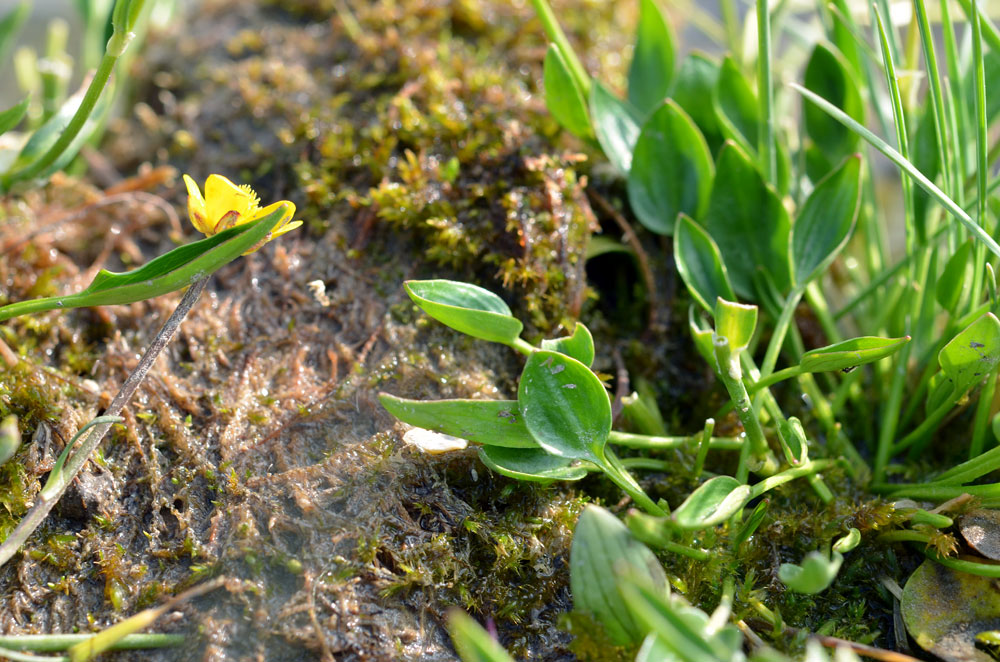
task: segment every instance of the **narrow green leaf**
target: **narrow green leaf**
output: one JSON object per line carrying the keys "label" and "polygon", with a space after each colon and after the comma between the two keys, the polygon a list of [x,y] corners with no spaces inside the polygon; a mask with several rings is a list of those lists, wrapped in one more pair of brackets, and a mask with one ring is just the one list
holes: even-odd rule
{"label": "narrow green leaf", "polygon": [[956,396],[967,391],[994,370],[1000,358],[1000,321],[991,313],[986,313],[957,335],[940,351],[938,359],[945,380],[951,384],[950,392]]}
{"label": "narrow green leaf", "polygon": [[735,60],[727,55],[720,68],[715,93],[716,108],[720,124],[726,137],[736,142],[748,153],[755,154],[759,139],[759,132],[761,123],[760,108],[758,101],[749,83],[744,76]]}
{"label": "narrow green leaf", "polygon": [[833,261],[846,244],[853,232],[857,220],[860,201],[860,187],[861,162],[859,154],[847,158],[839,168],[819,182],[799,212],[790,234],[790,253],[794,287],[803,288],[812,280],[820,276]]}
{"label": "narrow green leaf", "polygon": [[573,335],[554,339],[543,339],[541,345],[542,349],[563,353],[576,359],[588,367],[592,365],[595,355],[595,351],[593,338],[588,328],[581,323],[577,321]]}
{"label": "narrow green leaf", "polygon": [[800,565],[785,563],[780,566],[778,574],[780,580],[794,592],[806,594],[815,594],[826,590],[833,582],[842,564],[843,556],[837,552],[833,552],[831,559],[818,552],[814,551],[807,554]]}
{"label": "narrow green leaf", "polygon": [[455,648],[463,662],[515,662],[512,658],[496,640],[481,626],[473,619],[461,610],[456,608],[449,611],[448,622],[448,630]]}
{"label": "narrow green leaf", "polygon": [[957,204],[916,168],[896,150],[875,134],[829,102],[796,84],[789,84],[814,104],[822,108],[825,112],[863,138],[895,164],[908,176],[933,197],[977,239],[996,255],[1000,257],[1000,245]]}
{"label": "narrow green leaf", "polygon": [[30,0],[21,0],[16,6],[4,15],[0,22],[0,62],[8,62],[7,58],[18,34],[21,28],[30,15],[33,2]]}
{"label": "narrow green leaf", "polygon": [[[804,74],[804,84],[807,89],[828,100],[858,122],[864,123],[864,105],[849,65],[840,54],[827,45],[819,43],[813,49]],[[824,156],[825,169],[812,169],[808,174],[815,180],[826,174],[832,166],[856,151],[859,139],[855,134],[822,111],[807,103],[803,110],[803,118],[806,134]]]}
{"label": "narrow green leaf", "polygon": [[687,114],[673,100],[667,100],[644,124],[635,146],[627,183],[628,197],[633,210],[642,224],[653,232],[670,235],[679,212],[699,219],[707,206],[714,176],[714,168],[708,147],[697,127]]}
{"label": "narrow green leaf", "polygon": [[694,52],[685,57],[681,64],[670,96],[691,118],[699,128],[712,153],[716,152],[723,142],[724,137],[722,128],[719,122],[713,101],[719,75],[719,67],[711,58],[702,53]]}
{"label": "narrow green leaf", "polygon": [[509,307],[499,296],[483,288],[468,283],[440,279],[420,281],[407,281],[404,286],[411,299],[430,316],[450,327],[473,337],[510,345],[518,339],[523,328],[522,322],[513,317]]}
{"label": "narrow green leaf", "polygon": [[22,148],[11,170],[20,169],[35,161],[46,153],[57,141],[70,122],[83,101],[89,82],[85,80],[82,86],[69,97],[51,117],[34,132]]}
{"label": "narrow green leaf", "polygon": [[[851,527],[848,533],[833,543],[833,552],[846,553],[853,550],[860,544],[861,538],[860,532],[857,528]],[[944,527],[948,527],[952,525],[949,517],[948,522]]]}
{"label": "narrow green leaf", "polygon": [[573,358],[560,353],[547,350],[538,350],[530,355],[521,376],[518,392],[518,402],[528,430],[541,447],[558,456],[592,461],[602,466],[605,462],[604,447],[611,429],[611,406],[608,394],[598,377],[585,365]]}
{"label": "narrow green leaf", "polygon": [[719,297],[716,301],[715,312],[716,334],[727,339],[731,350],[735,355],[747,349],[756,328],[758,313],[758,306],[737,303]]}
{"label": "narrow green leaf", "polygon": [[671,515],[671,520],[680,528],[690,530],[701,530],[722,523],[741,510],[749,499],[751,489],[749,485],[744,484],[729,476],[717,476],[710,479],[697,488]]}
{"label": "narrow green leaf", "polygon": [[737,658],[720,656],[704,632],[708,619],[707,615],[701,612],[701,618],[694,618],[690,606],[686,609],[659,593],[653,588],[630,582],[620,588],[629,612],[650,631],[654,632],[678,659],[684,662],[730,662]]}
{"label": "narrow green leaf", "polygon": [[648,585],[661,596],[669,591],[665,574],[654,554],[642,543],[633,538],[627,527],[608,511],[597,506],[588,505],[580,516],[574,531],[570,562],[570,583],[575,609],[591,613],[604,628],[610,640],[618,646],[641,642],[647,632],[631,616],[619,591],[623,577],[629,577]]}
{"label": "narrow green leaf", "polygon": [[492,446],[481,446],[478,451],[481,461],[492,470],[500,474],[513,479],[533,482],[574,481],[584,478],[588,473],[585,467],[577,466],[570,466],[573,460],[553,455],[539,448],[525,449],[516,449],[490,445]]}
{"label": "narrow green leaf", "polygon": [[634,147],[640,133],[639,112],[617,97],[598,81],[594,80],[591,87],[589,103],[593,129],[604,153],[621,175],[627,175],[631,167]]}
{"label": "narrow green leaf", "polygon": [[699,320],[700,315],[693,303],[689,307],[689,329],[696,349],[701,357],[710,365],[714,365],[715,361],[714,355],[713,336],[713,330]]}
{"label": "narrow green leaf", "polygon": [[476,443],[503,447],[528,449],[538,447],[525,425],[516,400],[478,400],[460,399],[438,400],[413,400],[401,398],[385,393],[379,393],[379,400],[389,413],[407,424],[464,439]]}
{"label": "narrow green leaf", "polygon": [[546,105],[549,111],[561,126],[582,139],[593,139],[594,135],[591,126],[586,102],[582,92],[573,76],[563,55],[556,44],[552,43],[548,47],[543,66],[543,83]]}
{"label": "narrow green leaf", "polygon": [[285,207],[283,206],[258,221],[237,226],[208,238],[182,246],[152,260],[141,268],[126,273],[114,273],[101,270],[88,288],[76,294],[19,302],[0,307],[0,321],[24,314],[47,310],[122,304],[148,299],[181,289],[209,275],[262,242],[281,219]]}
{"label": "narrow green leaf", "polygon": [[646,117],[658,108],[667,96],[673,76],[675,54],[674,41],[669,25],[653,0],[640,0],[640,14],[633,57],[628,73],[628,101]]}
{"label": "narrow green leaf", "polygon": [[704,225],[717,244],[736,292],[740,298],[754,300],[759,298],[755,285],[757,270],[764,270],[778,289],[785,292],[790,285],[789,262],[789,236],[791,229],[791,219],[779,196],[765,181],[749,155],[733,142],[726,142],[718,154],[716,172]]}
{"label": "narrow green leaf", "polygon": [[804,354],[798,367],[804,372],[818,372],[839,370],[848,371],[858,366],[876,361],[891,355],[900,349],[910,341],[910,337],[888,338],[867,336],[854,338],[824,347],[812,350]]}
{"label": "narrow green leaf", "polygon": [[714,313],[715,301],[720,298],[733,301],[736,297],[731,284],[719,248],[707,232],[687,216],[681,215],[677,219],[674,236],[674,252],[678,270],[693,298],[709,313]]}
{"label": "narrow green leaf", "polygon": [[808,441],[801,422],[797,417],[791,416],[786,419],[782,418],[778,420],[779,443],[788,462],[793,465],[798,465],[808,461]]}
{"label": "narrow green leaf", "polygon": [[21,102],[4,111],[0,112],[0,135],[16,127],[26,113],[30,101],[29,97],[25,97]]}

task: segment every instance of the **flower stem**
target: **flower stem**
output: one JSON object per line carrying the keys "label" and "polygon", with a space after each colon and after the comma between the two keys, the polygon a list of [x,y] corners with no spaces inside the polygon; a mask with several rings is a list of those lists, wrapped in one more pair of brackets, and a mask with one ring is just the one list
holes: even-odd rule
{"label": "flower stem", "polygon": [[[109,419],[95,425],[77,451],[67,458],[59,474],[50,479],[34,505],[0,547],[0,565],[6,563],[42,522],[87,461],[113,424]],[[160,353],[172,337],[187,314],[199,298],[207,283],[207,279],[202,279],[191,285],[178,305],[154,339],[107,409],[103,413],[103,417],[116,417],[130,400],[136,389],[143,380]]]}

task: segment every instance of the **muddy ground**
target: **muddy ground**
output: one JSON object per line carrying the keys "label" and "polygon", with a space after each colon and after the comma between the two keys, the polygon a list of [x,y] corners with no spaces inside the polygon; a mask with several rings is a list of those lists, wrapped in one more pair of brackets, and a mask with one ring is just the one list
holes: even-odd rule
{"label": "muddy ground", "polygon": [[[104,445],[55,512],[18,555],[0,570],[0,627],[5,633],[95,631],[211,576],[231,578],[226,587],[163,618],[156,629],[188,636],[183,649],[115,655],[118,660],[455,660],[443,624],[448,608],[460,606],[496,628],[503,643],[522,659],[573,659],[558,617],[569,608],[567,565],[571,527],[585,499],[571,487],[522,485],[493,475],[469,452],[433,459],[404,446],[400,427],[376,402],[380,390],[411,397],[512,397],[519,360],[506,348],[464,338],[419,314],[400,288],[406,278],[448,277],[473,280],[504,294],[533,336],[556,335],[586,310],[597,329],[616,313],[595,305],[582,262],[588,238],[600,221],[580,183],[589,173],[585,147],[560,137],[537,92],[544,41],[526,3],[420,0],[343,3],[305,0],[266,4],[207,2],[150,40],[130,73],[132,111],[113,123],[85,178],[59,176],[45,189],[3,199],[0,220],[0,296],[5,302],[81,289],[100,267],[128,268],[192,238],[178,175],[219,173],[253,185],[263,200],[292,199],[305,227],[220,270]],[[0,526],[6,533],[26,508],[66,440],[108,402],[181,295],[131,305],[47,314],[11,321],[0,328],[7,367],[0,382],[0,414],[18,413],[28,443],[0,473]],[[611,5],[594,0],[563,13],[566,25],[612,80],[622,69],[618,53],[630,35],[616,29]],[[598,365],[615,372],[609,350]],[[670,317],[668,284],[661,319]],[[306,286],[321,280],[322,295]]]}

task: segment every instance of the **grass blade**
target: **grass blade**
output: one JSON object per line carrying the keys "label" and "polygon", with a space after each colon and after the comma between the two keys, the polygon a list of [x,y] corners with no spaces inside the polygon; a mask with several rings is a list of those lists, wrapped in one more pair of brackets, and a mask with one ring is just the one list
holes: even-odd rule
{"label": "grass blade", "polygon": [[984,244],[991,252],[1000,257],[1000,245],[987,233],[952,199],[927,178],[908,160],[878,136],[851,118],[842,111],[821,97],[793,82],[790,86],[833,117],[859,135],[896,165],[904,173],[940,203],[953,217],[964,225],[976,239]]}

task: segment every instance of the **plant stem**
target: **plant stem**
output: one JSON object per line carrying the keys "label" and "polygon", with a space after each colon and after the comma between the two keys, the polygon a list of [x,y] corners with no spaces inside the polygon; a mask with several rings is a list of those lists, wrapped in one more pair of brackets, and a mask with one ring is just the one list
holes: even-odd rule
{"label": "plant stem", "polygon": [[[0,648],[16,650],[28,650],[38,652],[55,652],[65,650],[70,647],[93,636],[89,634],[54,634],[36,635],[6,635],[0,636]],[[129,650],[172,647],[182,645],[186,640],[185,635],[175,634],[133,634],[121,639],[111,650]]]}
{"label": "plant stem", "polygon": [[994,402],[998,372],[996,366],[989,374],[979,396],[973,427],[973,432],[969,452],[970,459],[980,455],[984,448],[986,436],[990,428],[989,420]]}
{"label": "plant stem", "polygon": [[758,148],[762,167],[769,183],[777,187],[777,163],[775,149],[774,102],[770,16],[767,0],[757,0],[756,7],[758,34],[758,96],[760,107],[760,114],[763,120],[764,130],[760,132]]}
{"label": "plant stem", "polygon": [[804,288],[800,285],[792,289],[787,298],[777,321],[766,353],[760,368],[761,378],[767,378],[773,371],[786,335],[794,317],[795,310],[804,293]]}
{"label": "plant stem", "polygon": [[811,461],[798,467],[788,469],[764,479],[752,486],[749,499],[753,499],[758,497],[768,491],[797,478],[818,473],[833,466],[836,461],[831,459],[825,459]]}
{"label": "plant stem", "polygon": [[606,476],[630,496],[636,504],[649,514],[660,517],[669,515],[654,502],[642,489],[635,480],[627,471],[610,448],[605,448],[605,461],[600,465]]}
{"label": "plant stem", "polygon": [[529,357],[537,348],[520,338],[516,338],[509,346],[519,352]]}
{"label": "plant stem", "polygon": [[[42,522],[90,457],[111,426],[111,421],[95,425],[77,451],[67,459],[58,477],[48,482],[34,505],[0,546],[0,566],[6,563]],[[108,417],[117,416],[128,402],[152,366],[155,360],[174,334],[205,288],[208,279],[203,279],[192,284],[172,314],[153,340],[135,368],[103,414]]]}
{"label": "plant stem", "polygon": [[[609,435],[608,441],[616,445],[631,448],[658,449],[675,449],[689,447],[702,443],[703,435],[699,434],[690,436],[654,436],[623,432],[612,430]],[[711,450],[738,450],[745,444],[742,440],[732,437],[711,437],[708,445]]]}
{"label": "plant stem", "polygon": [[693,471],[693,476],[696,478],[700,476],[703,470],[708,451],[711,447],[712,433],[716,424],[713,418],[707,418],[701,437]]}
{"label": "plant stem", "polygon": [[765,474],[773,473],[777,467],[777,462],[769,448],[760,422],[750,397],[743,383],[739,356],[734,356],[727,338],[716,335],[713,341],[720,376],[732,400],[738,417],[743,425],[749,443],[741,452],[740,463],[735,478],[742,482],[746,481],[749,469],[746,461],[749,452],[762,464],[760,471]]}

